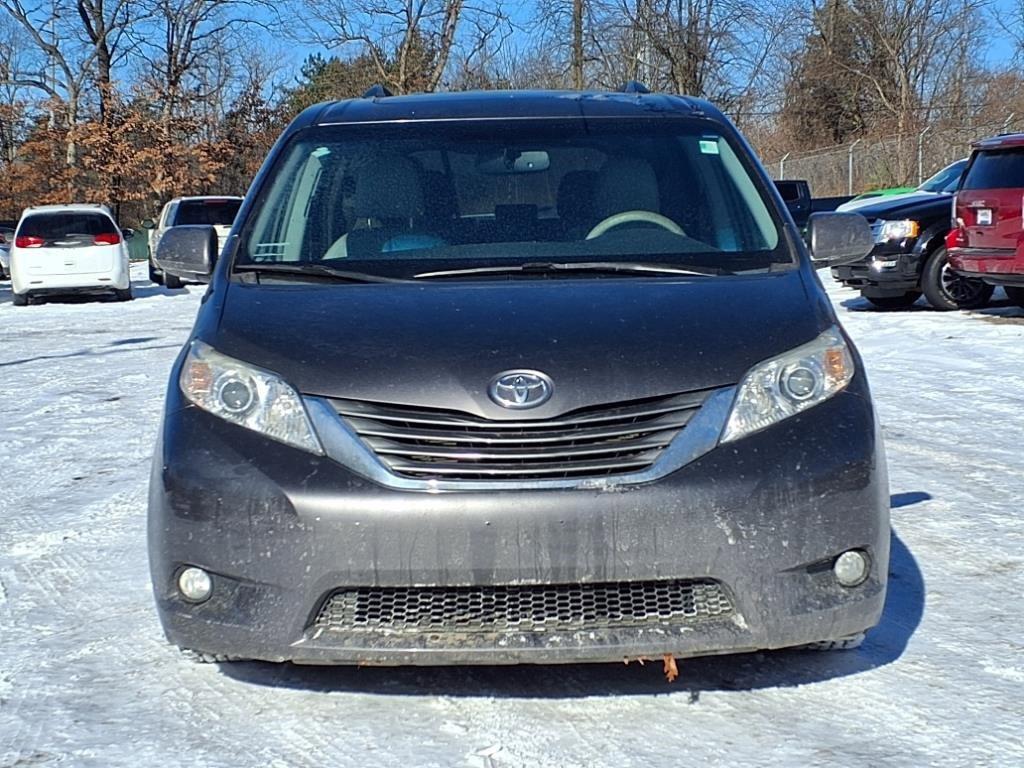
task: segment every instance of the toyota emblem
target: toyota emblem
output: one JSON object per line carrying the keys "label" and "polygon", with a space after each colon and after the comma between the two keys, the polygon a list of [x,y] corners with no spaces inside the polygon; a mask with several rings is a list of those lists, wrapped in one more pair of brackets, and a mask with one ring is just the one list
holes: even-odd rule
{"label": "toyota emblem", "polygon": [[500,373],[490,383],[488,393],[491,399],[500,406],[511,409],[525,409],[537,407],[548,401],[552,395],[554,387],[550,378],[541,372],[532,370],[515,370]]}

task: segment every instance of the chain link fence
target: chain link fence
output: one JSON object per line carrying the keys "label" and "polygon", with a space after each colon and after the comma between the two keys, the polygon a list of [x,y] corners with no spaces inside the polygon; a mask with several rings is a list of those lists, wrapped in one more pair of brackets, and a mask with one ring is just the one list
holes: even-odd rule
{"label": "chain link fence", "polygon": [[1010,114],[1003,121],[955,128],[931,126],[916,134],[873,140],[859,140],[850,144],[803,153],[788,153],[767,163],[768,171],[777,179],[807,179],[815,197],[852,195],[875,189],[895,187],[914,187],[947,165],[968,155],[972,141],[1013,130],[1024,122],[1024,116]]}

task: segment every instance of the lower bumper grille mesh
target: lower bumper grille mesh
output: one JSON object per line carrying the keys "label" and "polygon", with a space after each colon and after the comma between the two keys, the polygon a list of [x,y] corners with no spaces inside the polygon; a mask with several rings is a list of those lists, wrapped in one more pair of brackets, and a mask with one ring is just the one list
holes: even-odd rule
{"label": "lower bumper grille mesh", "polygon": [[340,590],[328,596],[316,619],[314,628],[322,631],[397,630],[429,630],[447,632],[558,630],[592,628],[608,628],[690,622],[733,614],[734,608],[723,587],[714,580],[622,582],[588,584],[517,586],[431,587],[415,588],[393,587],[365,587]]}

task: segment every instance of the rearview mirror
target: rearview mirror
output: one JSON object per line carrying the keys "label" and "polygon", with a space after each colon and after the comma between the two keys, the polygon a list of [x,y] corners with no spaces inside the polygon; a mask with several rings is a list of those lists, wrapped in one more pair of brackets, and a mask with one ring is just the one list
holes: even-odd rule
{"label": "rearview mirror", "polygon": [[161,237],[155,256],[156,261],[165,272],[184,279],[207,283],[216,261],[218,246],[218,239],[214,226],[204,225],[183,225],[170,228]]}
{"label": "rearview mirror", "polygon": [[542,150],[534,151],[527,151],[511,149],[506,149],[499,153],[492,155],[483,155],[477,158],[476,169],[479,173],[487,175],[505,175],[547,171],[550,166],[550,159],[548,153]]}
{"label": "rearview mirror", "polygon": [[156,225],[154,221],[150,218],[145,218],[141,223],[141,227],[144,229],[155,229]]}
{"label": "rearview mirror", "polygon": [[130,228],[122,229],[122,235],[125,240],[131,240],[135,234],[135,230]]}
{"label": "rearview mirror", "polygon": [[856,213],[843,213],[824,212],[811,214],[808,220],[806,237],[814,266],[818,268],[837,266],[860,260],[869,254],[874,246],[874,239],[869,225],[865,217]]}

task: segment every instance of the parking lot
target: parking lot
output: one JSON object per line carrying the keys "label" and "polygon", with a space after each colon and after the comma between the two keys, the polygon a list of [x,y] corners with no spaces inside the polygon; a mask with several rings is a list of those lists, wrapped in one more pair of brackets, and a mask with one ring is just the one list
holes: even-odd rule
{"label": "parking lot", "polygon": [[1023,765],[1024,643],[1019,621],[1024,604],[1024,454],[1021,450],[1021,414],[1024,410],[1024,311],[1000,301],[981,313],[937,313],[924,307],[893,313],[874,311],[852,291],[828,287],[840,317],[863,353],[884,427],[892,497],[893,553],[889,596],[883,622],[857,651],[821,653],[791,651],[680,661],[680,680],[666,684],[660,664],[440,669],[321,668],[263,664],[197,665],[181,657],[161,636],[150,593],[145,540],[146,492],[151,451],[171,363],[188,334],[203,288],[172,291],[150,284],[139,266],[133,266],[134,302],[57,302],[15,309],[8,282],[0,286],[0,765],[187,766],[646,766],[728,762],[732,765]]}

